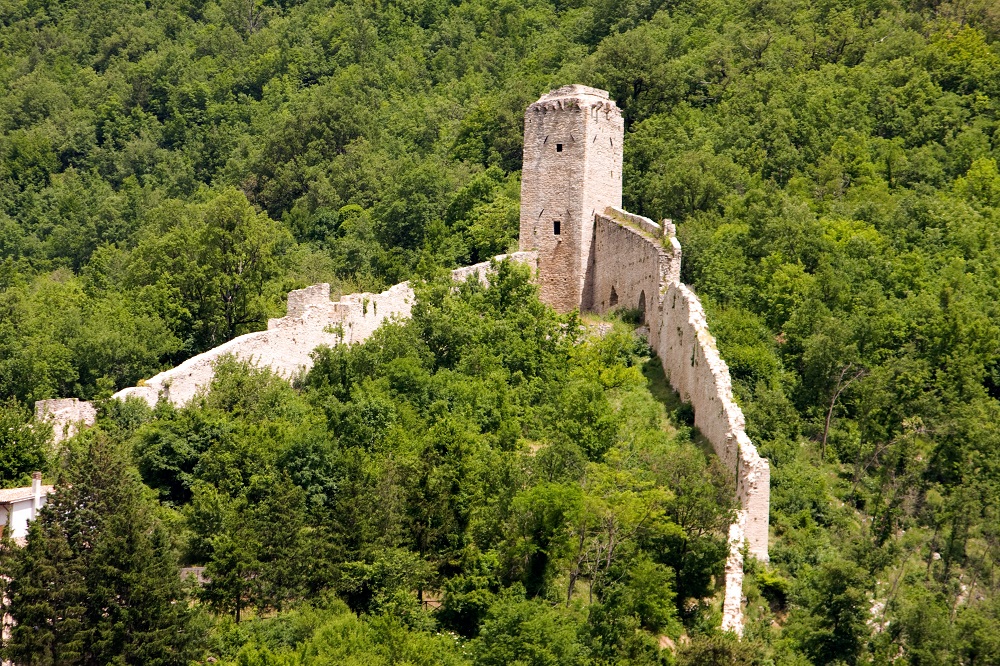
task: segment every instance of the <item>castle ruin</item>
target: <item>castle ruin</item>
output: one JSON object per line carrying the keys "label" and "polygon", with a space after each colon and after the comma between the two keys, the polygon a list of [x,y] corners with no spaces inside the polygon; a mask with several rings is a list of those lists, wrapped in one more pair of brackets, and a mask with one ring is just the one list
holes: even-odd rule
{"label": "castle ruin", "polygon": [[525,116],[519,242],[521,250],[537,251],[539,259],[538,280],[541,300],[560,312],[591,309],[595,268],[593,260],[593,216],[609,206],[620,208],[622,204],[622,152],[624,124],[619,110],[606,91],[582,86],[566,86],[543,96],[528,107]]}
{"label": "castle ruin", "polygon": [[681,248],[670,220],[658,223],[622,210],[623,123],[619,109],[605,91],[573,84],[545,94],[526,110],[519,245],[522,252],[536,252],[541,299],[559,311],[585,310],[601,313],[620,308],[634,309],[649,329],[648,340],[660,359],[672,387],[693,407],[696,426],[712,445],[716,454],[733,474],[740,509],[729,534],[731,550],[727,564],[723,628],[742,632],[742,547],[745,542],[751,554],[764,562],[768,560],[769,466],[746,435],[743,413],[733,398],[731,377],[710,333],[703,308],[695,293],[680,281]]}
{"label": "castle ruin", "polygon": [[[572,84],[549,92],[526,109],[520,220],[520,250],[509,258],[529,265],[536,273],[541,299],[559,312],[578,310],[602,313],[623,308],[637,311],[648,330],[648,339],[675,391],[693,407],[695,424],[733,475],[740,508],[729,530],[730,554],[727,560],[722,628],[742,634],[743,545],[756,559],[768,560],[769,467],[745,433],[743,412],[734,400],[728,368],[719,354],[702,306],[694,292],[680,281],[681,248],[670,220],[658,222],[622,211],[622,175],[624,127],[620,111],[606,91]],[[312,367],[311,352],[318,346],[363,341],[389,317],[409,317],[414,297],[412,288],[405,282],[379,294],[353,294],[331,303],[328,284],[290,292],[286,317],[269,320],[267,330],[241,336],[115,395],[119,400],[135,395],[153,405],[162,398],[181,406],[210,385],[216,360],[230,354],[290,378]],[[53,422],[57,433],[71,433],[79,421],[93,422],[92,409],[86,402],[38,401],[36,414]],[[489,262],[452,271],[457,281],[474,274],[488,280]]]}

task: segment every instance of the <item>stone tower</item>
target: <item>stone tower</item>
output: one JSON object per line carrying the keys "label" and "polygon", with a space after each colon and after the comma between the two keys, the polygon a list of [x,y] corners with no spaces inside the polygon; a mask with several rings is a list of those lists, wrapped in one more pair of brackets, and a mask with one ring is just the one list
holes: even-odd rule
{"label": "stone tower", "polygon": [[594,214],[612,206],[620,208],[622,204],[622,149],[624,128],[620,110],[605,91],[580,85],[569,85],[550,92],[528,107],[525,114],[524,148],[520,216],[520,250],[537,250],[540,293],[542,301],[563,312],[591,307],[593,271],[591,248],[594,234]]}

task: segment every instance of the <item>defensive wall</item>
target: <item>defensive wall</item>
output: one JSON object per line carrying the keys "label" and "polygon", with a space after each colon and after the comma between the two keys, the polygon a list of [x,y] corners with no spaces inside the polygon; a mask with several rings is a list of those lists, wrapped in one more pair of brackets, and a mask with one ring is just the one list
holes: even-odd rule
{"label": "defensive wall", "polygon": [[60,398],[62,399],[41,400],[36,402],[35,409],[35,420],[47,422],[53,427],[53,436],[56,442],[72,436],[77,433],[82,426],[90,426],[95,424],[97,413],[92,403],[74,398]]}
{"label": "defensive wall", "polygon": [[740,508],[730,531],[730,554],[727,564],[723,628],[742,632],[742,546],[760,560],[767,560],[769,493],[769,468],[745,433],[743,413],[733,399],[729,372],[708,329],[704,311],[694,292],[680,282],[681,249],[669,220],[660,225],[622,210],[622,174],[624,126],[620,110],[606,91],[580,85],[569,85],[550,91],[526,109],[520,219],[520,249],[537,251],[541,299],[559,311],[588,310],[600,313],[621,308],[636,310],[648,328],[649,343],[659,356],[672,386],[693,408],[696,424],[732,475]]}
{"label": "defensive wall", "polygon": [[622,308],[638,310],[649,330],[648,341],[657,354],[673,389],[693,408],[695,425],[710,443],[727,470],[731,471],[739,507],[736,519],[729,529],[730,553],[727,560],[722,628],[742,633],[743,545],[754,557],[768,561],[769,465],[759,454],[746,433],[743,412],[734,400],[728,367],[719,354],[700,301],[691,289],[679,281],[682,252],[672,222],[664,220],[661,226],[649,219],[609,207],[601,214],[595,215],[594,236],[594,288],[592,310],[599,313]]}
{"label": "defensive wall", "polygon": [[[312,367],[312,352],[321,345],[351,344],[365,340],[389,318],[409,318],[415,296],[410,283],[404,282],[379,293],[363,293],[346,295],[336,302],[330,300],[330,284],[320,284],[289,292],[286,317],[269,320],[267,330],[246,334],[192,358],[143,382],[141,386],[127,388],[115,394],[115,398],[140,397],[153,407],[161,397],[178,406],[186,404],[200,391],[206,390],[212,379],[215,365],[220,358],[228,355],[270,370],[290,380]],[[452,280],[463,281],[474,274],[486,281],[491,262],[484,262],[452,271]],[[537,270],[536,255],[531,251],[498,256],[499,261],[508,256]]]}
{"label": "defensive wall", "polygon": [[746,434],[744,414],[734,399],[728,366],[721,357],[709,328],[704,310],[693,290],[679,281],[682,253],[673,224],[666,219],[661,226],[644,217],[609,208],[595,216],[595,301],[591,309],[599,313],[618,307],[638,310],[649,329],[649,343],[659,357],[672,386],[684,400],[692,405],[695,425],[712,445],[716,454],[734,475],[737,497],[746,514],[745,533],[750,553],[765,562],[768,558],[769,467]]}
{"label": "defensive wall", "polygon": [[[671,385],[693,409],[695,424],[733,476],[739,508],[736,519],[729,529],[730,552],[726,567],[722,628],[742,633],[743,547],[760,560],[768,560],[769,467],[745,433],[743,413],[734,400],[729,372],[709,331],[704,309],[694,292],[680,281],[681,248],[669,219],[660,224],[621,209],[621,171],[624,130],[620,112],[606,91],[580,86],[566,86],[545,95],[526,110],[519,251],[509,258],[530,265],[536,275],[542,300],[563,313],[577,308],[601,313],[624,308],[638,310]],[[241,336],[114,395],[121,400],[134,395],[153,405],[162,398],[183,406],[211,383],[215,363],[226,354],[268,368],[289,380],[312,366],[311,352],[318,346],[363,341],[388,319],[409,317],[414,299],[413,289],[405,282],[378,294],[352,294],[332,303],[329,285],[322,284],[289,293],[286,317],[269,320],[267,330]],[[55,425],[57,439],[72,434],[79,423],[94,423],[94,408],[88,403],[72,400],[38,401],[35,412]],[[463,280],[474,274],[487,281],[489,262],[452,271],[453,280]]]}

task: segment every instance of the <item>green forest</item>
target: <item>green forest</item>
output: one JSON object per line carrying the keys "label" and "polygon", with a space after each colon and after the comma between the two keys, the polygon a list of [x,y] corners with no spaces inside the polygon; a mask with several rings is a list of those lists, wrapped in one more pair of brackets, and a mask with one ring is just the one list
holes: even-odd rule
{"label": "green forest", "polygon": [[[17,623],[2,650],[17,664],[218,664],[246,666],[374,664],[949,664],[1000,664],[1000,277],[1000,8],[993,0],[274,0],[0,0],[0,484],[20,487],[40,468],[58,488],[23,546],[0,546],[7,610]],[[571,82],[607,89],[625,117],[624,206],[637,214],[674,220],[684,252],[682,277],[702,298],[754,442],[771,464],[771,563],[746,562],[746,627],[742,641],[717,630],[732,490],[630,320],[557,315],[540,303],[527,271],[502,263],[491,285],[448,283],[446,269],[490,258],[516,245],[524,108],[546,91]],[[219,365],[212,388],[185,408],[109,400],[112,393],[281,316],[288,290],[329,281],[335,292],[376,291],[409,278],[418,286],[413,319],[386,326],[364,344],[319,349],[313,370],[291,383],[231,360]],[[72,396],[97,402],[99,425],[58,446],[30,417],[35,400]],[[178,575],[180,567],[205,566],[203,584]]]}

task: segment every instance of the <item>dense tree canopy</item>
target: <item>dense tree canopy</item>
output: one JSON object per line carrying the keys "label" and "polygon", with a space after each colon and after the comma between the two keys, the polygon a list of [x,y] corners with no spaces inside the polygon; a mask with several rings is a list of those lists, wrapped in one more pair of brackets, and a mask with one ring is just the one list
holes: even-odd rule
{"label": "dense tree canopy", "polygon": [[[87,604],[107,605],[101,593],[117,584],[144,591],[147,604],[163,598],[163,568],[179,588],[174,553],[204,570],[205,583],[193,593],[200,609],[242,625],[271,626],[311,607],[317,624],[303,636],[315,651],[346,656],[353,648],[328,644],[327,631],[361,632],[360,653],[375,659],[392,633],[465,663],[464,641],[477,664],[504,663],[525,654],[529,663],[660,663],[659,637],[720,620],[715,596],[728,550],[724,537],[735,509],[729,476],[692,441],[692,429],[676,426],[678,402],[663,403],[666,381],[643,341],[624,323],[586,328],[575,314],[561,318],[539,301],[527,267],[499,263],[487,288],[474,277],[456,288],[447,273],[420,285],[412,319],[386,324],[363,344],[319,349],[315,366],[297,388],[268,372],[224,358],[209,390],[186,407],[105,400],[98,428],[72,440],[66,481],[34,524],[24,549],[8,546],[11,612],[18,624],[7,649],[26,664],[79,651],[80,633],[128,630],[130,620],[87,615]],[[283,650],[282,641],[250,632],[234,643],[210,644],[227,636],[226,621],[199,638],[182,613],[174,624],[202,648],[247,664]],[[136,471],[160,501],[160,518],[140,493]],[[106,640],[129,663],[143,663],[119,637]],[[454,633],[450,642],[428,638],[435,629]],[[137,600],[114,595],[129,614]],[[122,452],[130,451],[136,464],[133,471]]]}
{"label": "dense tree canopy", "polygon": [[198,638],[192,632],[191,614],[185,602],[174,551],[170,547],[167,532],[123,448],[100,433],[71,453],[65,476],[56,492],[50,495],[44,513],[30,525],[27,543],[22,549],[8,540],[3,545],[6,588],[5,609],[14,623],[3,657],[19,664],[56,665],[153,664],[182,666],[197,655]]}
{"label": "dense tree canopy", "polygon": [[[135,450],[135,464],[178,525],[172,547],[214,571],[200,606],[235,617],[281,609],[274,626],[216,631],[217,653],[270,663],[299,643],[339,661],[330,631],[355,635],[357,648],[407,634],[408,647],[383,662],[449,652],[413,599],[437,606],[433,620],[461,637],[463,659],[500,660],[519,650],[538,663],[640,661],[655,654],[655,637],[684,631],[694,639],[676,653],[681,663],[890,663],[992,663],[1000,659],[1000,597],[994,571],[1000,531],[1000,293],[997,223],[1000,218],[1000,13],[990,0],[677,0],[444,0],[11,2],[0,2],[0,479],[15,486],[34,468],[61,466],[39,432],[27,426],[33,400],[57,396],[100,398],[241,333],[262,328],[290,289],[325,280],[342,292],[377,288],[505,251],[516,237],[523,107],[550,88],[575,81],[608,89],[626,115],[625,203],[633,212],[676,220],[685,253],[683,277],[703,298],[754,440],[772,463],[772,564],[747,566],[749,650],[711,634],[710,598],[721,555],[717,529],[731,508],[683,431],[684,410],[655,438],[621,397],[654,408],[633,370],[645,355],[622,330],[597,343],[540,307],[523,285],[510,295],[466,286],[457,297],[432,279],[413,323],[389,328],[363,347],[321,351],[315,371],[295,390],[263,374],[225,365],[204,403],[182,410],[105,404],[102,431]],[[597,566],[591,554],[606,546],[599,524],[629,533],[622,562]],[[640,461],[622,452],[627,432],[636,451],[661,451]]]}

